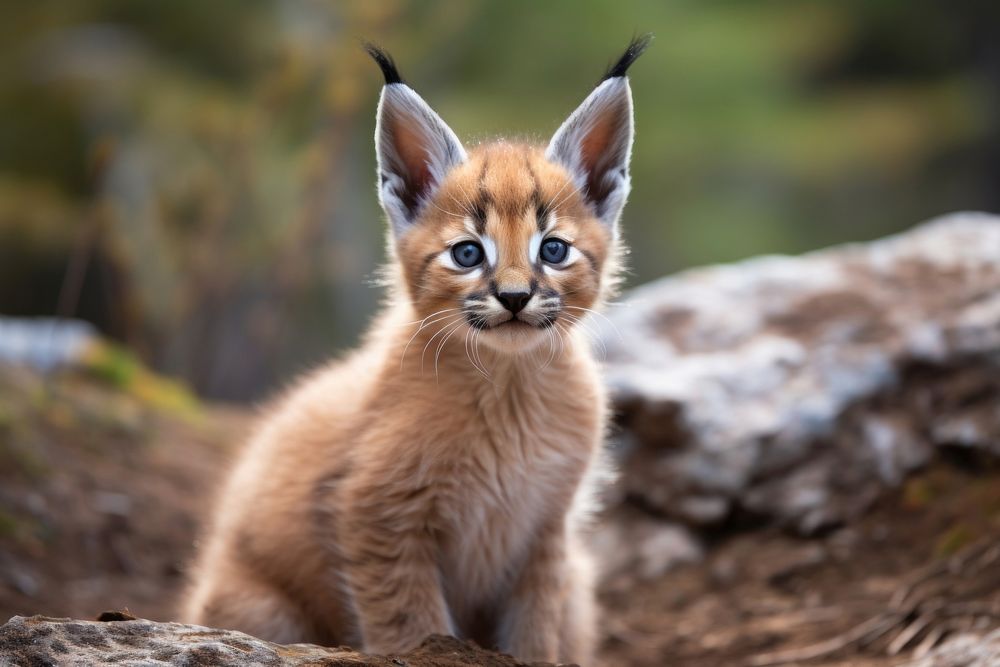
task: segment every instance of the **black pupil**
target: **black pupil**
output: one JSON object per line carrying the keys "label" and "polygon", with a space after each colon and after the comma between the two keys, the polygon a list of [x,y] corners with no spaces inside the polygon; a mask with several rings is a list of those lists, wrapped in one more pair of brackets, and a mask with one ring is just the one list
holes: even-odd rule
{"label": "black pupil", "polygon": [[561,240],[554,239],[544,242],[542,249],[542,256],[545,261],[552,263],[560,263],[565,259],[568,249],[567,244]]}
{"label": "black pupil", "polygon": [[478,244],[471,242],[465,242],[459,244],[454,247],[452,252],[456,263],[463,267],[472,267],[481,263],[483,259],[483,250]]}

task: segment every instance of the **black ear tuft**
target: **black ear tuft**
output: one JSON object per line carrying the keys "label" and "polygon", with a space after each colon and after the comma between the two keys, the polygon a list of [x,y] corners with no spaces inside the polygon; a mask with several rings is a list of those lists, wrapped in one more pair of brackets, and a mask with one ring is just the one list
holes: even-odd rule
{"label": "black ear tuft", "polygon": [[612,78],[626,76],[628,69],[638,58],[648,46],[653,37],[652,33],[650,33],[634,38],[617,62],[610,66],[601,80],[603,81]]}
{"label": "black ear tuft", "polygon": [[376,45],[369,42],[363,42],[363,48],[379,66],[384,76],[386,85],[400,83],[404,82],[397,69],[395,62],[389,54]]}

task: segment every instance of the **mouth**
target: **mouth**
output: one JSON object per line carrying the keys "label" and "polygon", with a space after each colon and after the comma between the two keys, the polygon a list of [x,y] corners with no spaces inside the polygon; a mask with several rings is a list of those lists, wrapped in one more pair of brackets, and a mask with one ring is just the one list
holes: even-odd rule
{"label": "mouth", "polygon": [[480,330],[515,331],[543,330],[553,326],[558,317],[558,313],[537,315],[538,321],[529,322],[515,315],[508,315],[507,319],[498,321],[485,321],[481,317],[467,316],[467,321],[470,326]]}
{"label": "mouth", "polygon": [[511,329],[530,329],[541,328],[536,325],[530,324],[515,317],[500,323],[493,328],[499,328],[499,327]]}

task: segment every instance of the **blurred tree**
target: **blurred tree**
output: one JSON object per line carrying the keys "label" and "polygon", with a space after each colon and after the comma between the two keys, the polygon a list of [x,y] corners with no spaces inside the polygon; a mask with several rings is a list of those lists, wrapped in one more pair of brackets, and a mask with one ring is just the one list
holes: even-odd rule
{"label": "blurred tree", "polygon": [[250,399],[354,340],[379,298],[366,280],[382,256],[382,225],[374,194],[371,138],[379,76],[357,47],[360,36],[383,43],[395,54],[406,76],[464,138],[511,132],[544,140],[585,94],[605,64],[634,32],[654,31],[658,39],[633,71],[638,126],[633,193],[623,228],[633,247],[633,284],[688,266],[768,252],[798,252],[835,242],[873,238],[952,209],[1000,209],[1000,47],[995,37],[1000,5],[986,0],[879,0],[770,0],[752,3],[730,0],[498,2],[454,0],[377,2],[80,0],[70,3],[43,0],[7,6],[0,37],[0,313],[51,314],[73,271],[70,257],[86,257],[76,313],[138,349],[149,361],[215,397]]}

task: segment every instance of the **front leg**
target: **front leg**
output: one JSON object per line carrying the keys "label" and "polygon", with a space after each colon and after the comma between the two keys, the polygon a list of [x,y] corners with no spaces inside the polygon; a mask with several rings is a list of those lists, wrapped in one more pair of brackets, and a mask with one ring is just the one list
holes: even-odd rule
{"label": "front leg", "polygon": [[364,651],[383,654],[404,652],[415,647],[430,634],[455,635],[454,630],[442,589],[436,555],[438,550],[434,537],[417,518],[392,502],[380,502],[376,504],[357,503],[347,507],[346,518],[340,524],[345,577],[356,608]]}
{"label": "front leg", "polygon": [[511,595],[503,612],[499,634],[500,648],[521,660],[555,662],[558,658],[567,584],[566,557],[566,541],[564,531],[561,525],[556,529],[545,531],[539,537],[515,582]]}

